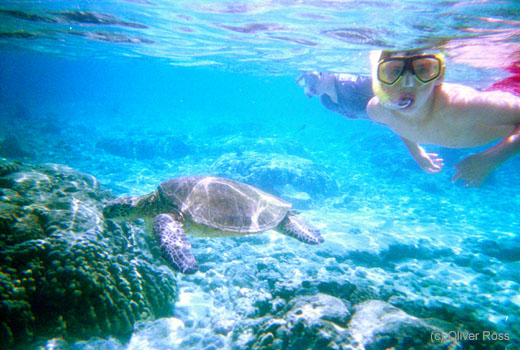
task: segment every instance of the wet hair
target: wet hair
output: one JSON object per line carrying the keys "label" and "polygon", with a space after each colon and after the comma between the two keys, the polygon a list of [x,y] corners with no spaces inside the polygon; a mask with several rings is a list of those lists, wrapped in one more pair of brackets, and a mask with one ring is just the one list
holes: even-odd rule
{"label": "wet hair", "polygon": [[382,50],[381,53],[379,60],[386,60],[392,57],[397,56],[406,57],[410,56],[421,55],[426,53],[424,49],[410,49],[412,50],[396,51],[386,50]]}

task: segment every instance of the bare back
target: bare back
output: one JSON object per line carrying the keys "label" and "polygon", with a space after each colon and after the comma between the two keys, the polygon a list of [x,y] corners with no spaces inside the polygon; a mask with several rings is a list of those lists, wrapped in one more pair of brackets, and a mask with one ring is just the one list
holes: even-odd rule
{"label": "bare back", "polygon": [[516,124],[520,124],[520,98],[509,93],[497,91],[488,92],[476,90],[462,85],[443,83],[434,88],[433,97],[427,103],[419,108],[411,108],[407,110],[397,111],[388,109],[382,106],[377,98],[373,98],[368,104],[367,111],[370,119],[386,125],[400,136],[419,144],[432,144],[452,148],[461,148],[481,146],[508,136],[513,130]]}

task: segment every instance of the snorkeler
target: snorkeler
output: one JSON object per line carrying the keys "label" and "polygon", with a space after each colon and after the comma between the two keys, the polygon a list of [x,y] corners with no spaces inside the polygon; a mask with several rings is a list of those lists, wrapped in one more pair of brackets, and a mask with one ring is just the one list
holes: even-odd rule
{"label": "snorkeler", "polygon": [[499,143],[482,152],[466,157],[455,166],[457,170],[452,179],[465,181],[467,186],[479,186],[492,171],[520,151],[520,98],[508,92],[498,91],[479,91],[464,85],[444,83],[444,64],[442,55],[430,55],[416,51],[394,52],[383,51],[379,53],[374,53],[371,58],[373,90],[376,96],[370,100],[367,109],[369,118],[387,126],[402,139],[412,156],[423,170],[432,173],[440,172],[444,163],[436,154],[427,153],[419,144],[431,144],[451,148],[465,148],[482,146],[501,139]]}
{"label": "snorkeler", "polygon": [[444,164],[442,159],[436,154],[427,152],[418,144],[430,144],[450,148],[466,148],[482,146],[501,139],[500,142],[484,151],[464,158],[455,166],[456,170],[452,182],[463,180],[466,186],[479,186],[492,171],[520,151],[520,98],[508,92],[500,91],[479,91],[464,85],[444,83],[444,62],[441,54],[426,54],[421,51],[411,50],[401,52],[379,51],[371,54],[372,74],[372,87],[375,97],[371,98],[367,106],[368,119],[387,126],[401,138],[412,156],[423,170],[430,173],[440,172]]}
{"label": "snorkeler", "polygon": [[296,80],[299,86],[304,87],[304,92],[307,97],[320,96],[320,101],[327,109],[340,114],[346,118],[351,119],[368,119],[366,112],[366,107],[368,103],[373,96],[371,78],[364,76],[355,76],[347,74],[319,73],[317,72],[306,72],[299,75]]}

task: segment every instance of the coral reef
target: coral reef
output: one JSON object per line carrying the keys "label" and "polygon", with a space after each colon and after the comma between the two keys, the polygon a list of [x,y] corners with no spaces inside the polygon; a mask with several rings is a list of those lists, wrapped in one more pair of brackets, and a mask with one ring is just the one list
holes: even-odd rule
{"label": "coral reef", "polygon": [[0,347],[22,348],[28,344],[54,337],[61,337],[69,341],[97,336],[102,337],[113,336],[123,341],[128,340],[136,321],[171,315],[177,292],[173,274],[158,263],[150,252],[143,251],[143,242],[136,237],[137,228],[127,225],[119,226],[111,221],[105,222],[101,213],[102,203],[112,197],[110,193],[102,189],[95,178],[63,166],[55,165],[27,166],[4,164],[2,168],[12,170],[1,172],[0,185]]}

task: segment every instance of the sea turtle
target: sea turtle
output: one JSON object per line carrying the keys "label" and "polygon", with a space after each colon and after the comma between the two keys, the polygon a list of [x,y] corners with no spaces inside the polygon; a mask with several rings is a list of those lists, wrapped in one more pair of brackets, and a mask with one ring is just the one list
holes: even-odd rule
{"label": "sea turtle", "polygon": [[151,225],[163,257],[175,270],[189,275],[198,271],[198,264],[191,252],[191,245],[186,237],[186,233],[198,236],[210,237],[223,236],[240,236],[258,233],[272,229],[308,244],[319,244],[324,241],[319,231],[311,226],[291,209],[291,204],[249,185],[226,178],[203,176],[191,176],[170,179],[160,184],[155,192],[143,196],[120,198],[112,201],[106,205],[103,211],[105,218],[125,217],[130,218],[153,218]]}

